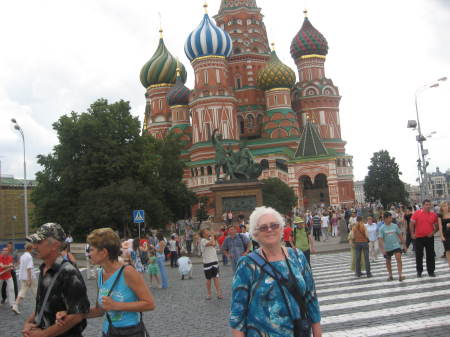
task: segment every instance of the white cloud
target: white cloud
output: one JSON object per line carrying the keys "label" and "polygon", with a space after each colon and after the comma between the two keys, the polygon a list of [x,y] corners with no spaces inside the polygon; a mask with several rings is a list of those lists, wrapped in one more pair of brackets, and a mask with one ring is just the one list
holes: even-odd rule
{"label": "white cloud", "polygon": [[[0,8],[0,31],[9,32],[1,37],[4,53],[0,54],[0,153],[4,171],[22,176],[21,142],[8,121],[14,115],[26,132],[31,174],[39,170],[34,158],[40,153],[49,153],[57,141],[51,126],[61,115],[76,111],[83,111],[97,98],[104,97],[112,101],[122,98],[131,101],[133,113],[143,119],[144,103],[144,90],[139,81],[140,68],[150,58],[157,46],[160,12],[162,16],[166,44],[172,53],[180,58],[189,71],[188,85],[192,86],[193,73],[183,50],[185,38],[199,23],[203,14],[202,1],[182,0],[149,1],[141,0],[126,2],[115,0],[65,0],[19,0],[1,3]],[[354,155],[356,179],[363,179],[372,153],[382,148],[390,151],[397,159],[406,181],[413,183],[417,175],[415,135],[406,128],[406,120],[415,119],[414,94],[417,87],[442,76],[450,75],[450,50],[446,34],[450,27],[450,7],[445,0],[349,1],[318,0],[307,2],[312,23],[328,38],[330,49],[326,65],[327,75],[339,86],[342,96],[341,113],[343,136],[348,143],[347,152]],[[426,144],[430,151],[431,167],[450,168],[450,157],[444,153],[450,142],[449,133],[450,83],[444,83],[441,87],[424,92],[420,97],[421,121],[425,132],[438,131]],[[270,42],[275,40],[279,57],[294,69],[294,64],[289,54],[289,44],[303,22],[303,3],[296,0],[257,0],[258,5],[262,7]],[[218,12],[220,0],[209,0],[211,16]]]}

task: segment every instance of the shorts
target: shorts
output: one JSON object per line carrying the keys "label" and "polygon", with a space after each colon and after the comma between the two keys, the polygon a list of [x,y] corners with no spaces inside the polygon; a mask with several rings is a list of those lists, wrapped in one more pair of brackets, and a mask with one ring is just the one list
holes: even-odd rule
{"label": "shorts", "polygon": [[216,262],[213,262],[202,265],[204,266],[204,273],[207,280],[209,280],[213,278],[218,278],[219,276],[219,265],[217,260]]}
{"label": "shorts", "polygon": [[31,286],[29,286],[27,285],[27,281],[23,280],[20,280],[20,290],[17,297],[24,298],[25,298],[28,292],[28,290],[32,290],[31,291],[34,296],[36,296],[36,290],[37,286],[36,281],[35,279],[32,279]]}
{"label": "shorts", "polygon": [[395,249],[391,251],[386,251],[386,253],[384,257],[387,259],[390,259],[394,254],[399,253],[401,254],[402,253],[402,249],[398,248],[396,249]]}

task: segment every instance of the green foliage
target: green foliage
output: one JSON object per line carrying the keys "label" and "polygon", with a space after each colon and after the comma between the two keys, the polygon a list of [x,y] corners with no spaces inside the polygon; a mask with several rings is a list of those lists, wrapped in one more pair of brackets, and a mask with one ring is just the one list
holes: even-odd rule
{"label": "green foliage", "polygon": [[269,178],[261,181],[264,183],[262,191],[263,193],[263,202],[265,206],[269,206],[275,209],[282,214],[286,214],[290,213],[292,209],[297,203],[297,198],[295,194],[294,190],[281,180],[277,178]]}
{"label": "green foliage", "polygon": [[196,216],[199,221],[204,221],[208,219],[208,205],[209,201],[208,197],[204,196],[198,198],[198,201],[200,205],[196,212]]}
{"label": "green foliage", "polygon": [[371,159],[371,164],[368,168],[369,172],[365,178],[364,187],[366,201],[373,202],[380,201],[385,208],[389,206],[392,203],[398,203],[400,202],[406,204],[408,196],[404,184],[400,179],[401,172],[399,171],[399,167],[394,158],[390,157],[389,152],[385,150],[380,151],[375,153]]}
{"label": "green foliage", "polygon": [[43,168],[37,175],[38,186],[32,192],[32,200],[36,206],[34,214],[34,222],[40,224],[50,221],[58,222],[80,239],[85,239],[86,234],[94,228],[107,227],[122,230],[132,223],[131,214],[134,209],[142,209],[146,211],[146,221],[152,228],[164,226],[168,222],[185,217],[190,206],[195,203],[195,197],[182,182],[184,164],[179,157],[181,147],[177,136],[170,136],[163,140],[158,140],[148,135],[140,136],[140,124],[137,118],[131,115],[129,102],[121,101],[110,104],[104,99],[100,99],[91,105],[86,113],[74,113],[62,117],[52,126],[58,135],[59,143],[50,155],[38,155],[38,162]]}

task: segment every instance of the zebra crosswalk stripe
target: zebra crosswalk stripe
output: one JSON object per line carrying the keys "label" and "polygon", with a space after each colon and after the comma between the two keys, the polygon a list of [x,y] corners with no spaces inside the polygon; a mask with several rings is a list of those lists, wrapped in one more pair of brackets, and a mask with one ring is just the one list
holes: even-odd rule
{"label": "zebra crosswalk stripe", "polygon": [[387,281],[387,273],[384,260],[380,259],[371,265],[372,278],[356,278],[354,273],[350,269],[351,257],[349,252],[327,255],[312,256],[311,263],[322,315],[321,325],[324,337],[407,336],[410,331],[415,336],[431,336],[428,329],[437,329],[441,332],[437,336],[446,336],[446,331],[450,331],[450,270],[445,260],[436,259],[436,277],[432,278],[427,276],[424,260],[424,274],[423,278],[417,278],[415,261],[413,257],[403,256],[403,270],[406,280],[402,282],[398,281],[396,262],[392,259],[394,281]]}

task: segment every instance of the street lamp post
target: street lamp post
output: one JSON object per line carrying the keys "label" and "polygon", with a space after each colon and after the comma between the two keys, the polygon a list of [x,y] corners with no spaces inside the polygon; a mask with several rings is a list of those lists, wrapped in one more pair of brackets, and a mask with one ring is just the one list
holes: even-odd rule
{"label": "street lamp post", "polygon": [[[426,159],[426,156],[429,152],[423,148],[423,142],[427,139],[422,133],[419,115],[418,102],[418,98],[421,93],[428,89],[433,88],[439,87],[439,82],[447,81],[447,77],[442,77],[436,81],[426,85],[422,86],[416,90],[415,97],[415,103],[417,123],[417,128],[418,134],[416,137],[416,139],[419,144],[420,148],[419,161],[421,162],[422,168],[421,167],[422,179],[421,192],[422,200],[426,199],[429,195],[428,188],[428,182],[427,169],[428,163]],[[408,123],[408,127],[411,127],[409,121]]]}
{"label": "street lamp post", "polygon": [[22,129],[17,122],[16,119],[12,118],[11,121],[14,124],[14,128],[18,131],[19,131],[22,137],[23,145],[23,156],[24,178],[24,210],[25,232],[25,236],[26,238],[29,234],[28,211],[28,205],[27,188],[26,167],[26,159],[25,144],[25,140],[24,133]]}

